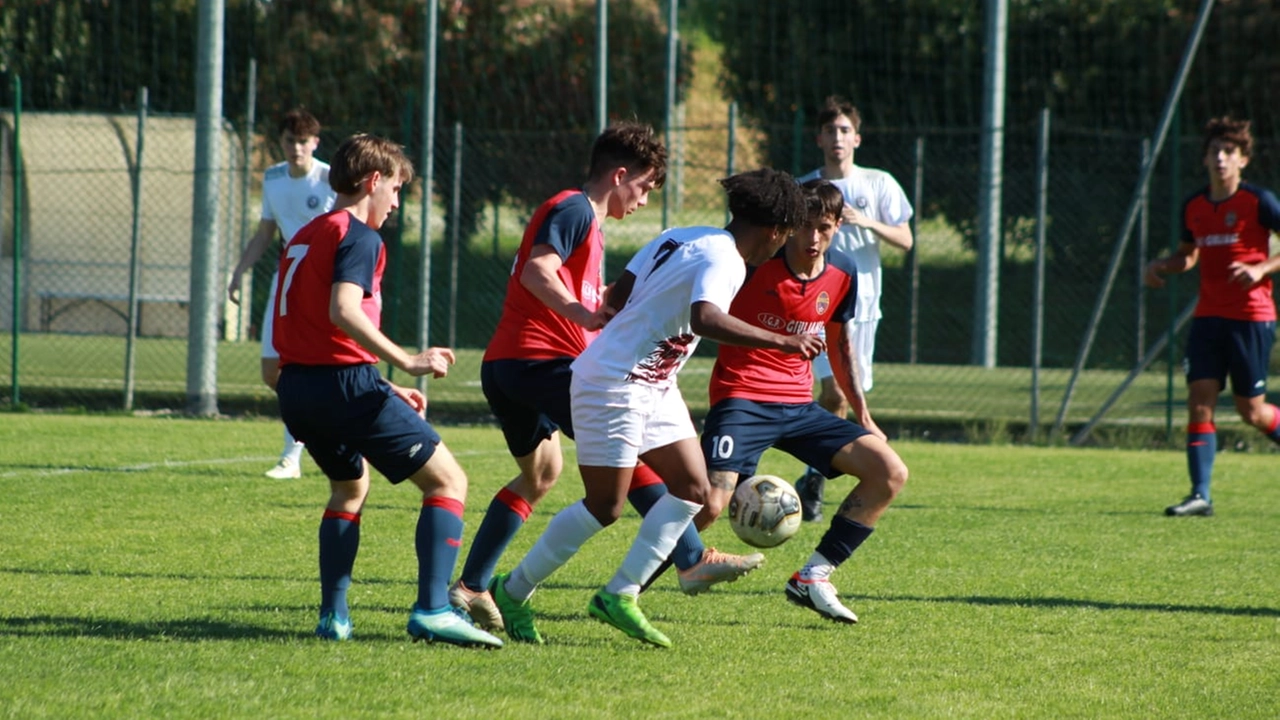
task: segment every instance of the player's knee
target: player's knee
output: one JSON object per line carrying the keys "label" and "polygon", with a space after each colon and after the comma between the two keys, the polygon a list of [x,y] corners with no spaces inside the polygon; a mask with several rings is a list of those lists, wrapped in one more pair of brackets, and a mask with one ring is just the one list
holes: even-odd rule
{"label": "player's knee", "polygon": [[908,469],[900,458],[895,458],[895,461],[890,463],[888,467],[888,472],[885,484],[891,499],[897,497],[903,489],[908,479],[909,473]]}
{"label": "player's knee", "polygon": [[621,515],[624,503],[620,501],[612,501],[606,498],[588,498],[583,500],[586,508],[602,527],[608,527],[617,521]]}

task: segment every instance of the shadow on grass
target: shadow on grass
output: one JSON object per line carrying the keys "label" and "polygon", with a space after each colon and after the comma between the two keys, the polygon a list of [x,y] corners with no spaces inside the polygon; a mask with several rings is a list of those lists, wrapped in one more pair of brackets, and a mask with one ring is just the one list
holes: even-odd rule
{"label": "shadow on grass", "polygon": [[189,640],[193,641],[258,639],[263,640],[292,640],[311,636],[310,632],[273,630],[253,625],[200,618],[159,621],[130,621],[118,619],[48,615],[36,615],[27,617],[0,617],[0,636],[17,637],[90,637],[132,640]]}

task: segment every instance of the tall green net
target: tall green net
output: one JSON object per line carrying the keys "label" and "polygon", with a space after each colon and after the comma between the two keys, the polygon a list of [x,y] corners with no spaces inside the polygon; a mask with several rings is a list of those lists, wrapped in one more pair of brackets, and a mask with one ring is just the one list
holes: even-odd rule
{"label": "tall green net", "polygon": [[[674,69],[668,67],[669,0],[616,0],[608,3],[606,97],[609,117],[650,121],[670,138],[672,165],[668,186],[633,218],[606,226],[611,279],[633,250],[668,224],[722,224],[725,213],[716,178],[765,163],[798,173],[819,166],[813,115],[826,95],[841,93],[857,104],[864,122],[857,163],[890,171],[915,203],[917,248],[910,256],[887,249],[873,412],[903,433],[1022,434],[1030,418],[1033,322],[1043,317],[1042,421],[1057,407],[1140,175],[1142,164],[1202,3],[1170,0],[1012,0],[1008,5],[997,369],[972,365],[986,3],[915,0],[900,2],[687,0],[679,5]],[[426,17],[421,0],[226,0],[223,103],[228,132],[248,149],[244,188],[227,179],[228,204],[243,194],[245,214],[226,213],[225,243],[236,248],[255,222],[260,171],[278,158],[274,123],[290,106],[307,105],[323,122],[321,159],[351,132],[368,131],[396,138],[420,159],[427,88],[436,91],[433,186],[409,188],[400,218],[383,229],[390,253],[384,322],[395,340],[415,342],[423,292],[430,295],[430,342],[460,349],[455,378],[431,386],[433,409],[479,417],[486,411],[475,385],[480,355],[495,324],[512,256],[532,208],[552,193],[580,182],[596,123],[597,4],[587,0],[475,0],[439,3],[436,78],[424,78]],[[1083,423],[1163,334],[1196,291],[1191,276],[1156,294],[1138,284],[1140,263],[1173,243],[1181,200],[1204,183],[1198,130],[1210,116],[1251,117],[1259,143],[1246,177],[1264,186],[1279,186],[1280,55],[1262,51],[1280,36],[1280,14],[1271,0],[1215,3],[1150,187],[1067,422]],[[93,3],[23,2],[0,5],[0,107],[15,109],[14,78],[20,76],[27,113],[129,117],[146,86],[153,115],[188,118],[195,106],[196,0],[107,0]],[[41,327],[25,296],[13,307],[14,247],[13,111],[4,115],[3,285],[0,302],[5,344],[20,336],[31,354],[47,341],[113,349],[119,330],[84,314],[110,312],[83,302]],[[33,404],[108,404],[119,367],[113,356],[100,370],[21,360],[11,368],[7,348],[0,365]],[[270,409],[269,392],[256,386],[253,339],[271,259],[259,267],[244,337],[224,331],[219,369],[221,405]],[[1152,364],[1107,416],[1112,433],[1163,432],[1170,403],[1181,403],[1180,381],[1166,391],[1173,355]],[[1051,117],[1047,177],[1045,304],[1034,304],[1039,122],[1045,109]],[[156,371],[181,376],[181,342],[154,350]],[[51,239],[34,216],[25,221],[23,253],[34,253]],[[25,201],[86,208],[97,202],[91,183],[73,197]],[[430,202],[429,248],[424,248],[417,221],[425,196]],[[67,133],[66,152],[111,140]],[[28,186],[56,168],[37,162],[26,167]],[[113,166],[112,192],[128,173],[127,152]],[[86,209],[83,236],[105,231]],[[422,252],[431,252],[430,277],[419,277]],[[706,402],[693,373],[687,397]],[[181,231],[164,231],[171,243],[189,243]],[[675,101],[667,121],[668,76]],[[173,402],[158,390],[153,405]],[[162,211],[143,201],[148,218]],[[143,341],[170,341],[145,331]]]}

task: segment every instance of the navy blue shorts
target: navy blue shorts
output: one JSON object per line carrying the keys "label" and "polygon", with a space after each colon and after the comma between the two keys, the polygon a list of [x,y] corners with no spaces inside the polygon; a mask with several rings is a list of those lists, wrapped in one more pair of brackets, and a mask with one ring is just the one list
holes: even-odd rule
{"label": "navy blue shorts", "polygon": [[1250,398],[1265,394],[1267,371],[1272,347],[1275,341],[1275,321],[1247,321],[1213,317],[1198,317],[1193,319],[1188,337],[1184,365],[1187,383],[1205,379],[1215,379],[1224,390],[1228,374],[1231,379],[1232,394],[1237,397]]}
{"label": "navy blue shorts", "polygon": [[701,441],[704,454],[710,471],[735,471],[744,476],[754,475],[760,458],[769,447],[775,447],[792,455],[830,478],[843,474],[831,467],[831,461],[842,448],[859,438],[872,434],[861,426],[844,418],[839,418],[815,403],[763,403],[737,398],[729,398],[714,405],[707,416]]}
{"label": "navy blue shorts", "polygon": [[510,453],[517,458],[528,455],[544,440],[558,430],[571,439],[574,435],[570,406],[571,357],[542,360],[507,359],[482,362],[481,371],[482,389],[491,410],[500,423]]}
{"label": "navy blue shorts", "polygon": [[305,443],[308,452],[327,477],[335,481],[356,480],[362,475],[362,457],[393,483],[399,483],[419,470],[430,459],[441,439],[432,426],[391,389],[374,365],[310,366],[287,365],[282,368],[277,388],[282,419],[295,438]]}

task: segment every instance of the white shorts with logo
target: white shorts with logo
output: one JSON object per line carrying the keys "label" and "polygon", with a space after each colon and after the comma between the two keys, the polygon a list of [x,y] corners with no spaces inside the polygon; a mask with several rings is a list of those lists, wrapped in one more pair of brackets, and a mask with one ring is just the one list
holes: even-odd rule
{"label": "white shorts with logo", "polygon": [[261,343],[261,358],[266,359],[276,359],[280,356],[273,346],[273,323],[278,277],[278,272],[272,274],[269,292],[262,322]]}
{"label": "white shorts with logo", "polygon": [[677,386],[659,388],[631,382],[605,387],[581,381],[574,374],[571,384],[571,408],[579,464],[584,466],[626,468],[634,467],[641,455],[684,439],[695,439],[697,435],[689,411]]}
{"label": "white shorts with logo", "polygon": [[[876,330],[878,326],[879,320],[870,321],[854,321],[853,326],[853,334],[854,346],[857,356],[858,372],[862,381],[863,391],[867,392],[872,389],[873,381],[872,372]],[[820,381],[832,377],[833,373],[826,352],[814,357],[812,369],[815,378]]]}

